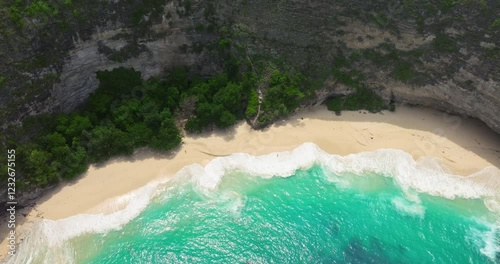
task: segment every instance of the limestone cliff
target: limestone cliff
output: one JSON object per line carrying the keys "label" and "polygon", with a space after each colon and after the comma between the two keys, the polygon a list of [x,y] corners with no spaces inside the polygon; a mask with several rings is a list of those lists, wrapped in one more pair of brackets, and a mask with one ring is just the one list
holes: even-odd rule
{"label": "limestone cliff", "polygon": [[[206,75],[220,71],[220,60],[210,46],[220,38],[221,31],[226,32],[254,60],[266,60],[296,68],[318,82],[317,98],[306,103],[318,103],[332,95],[349,93],[349,89],[336,81],[330,71],[338,58],[349,60],[350,69],[363,73],[365,83],[388,101],[392,96],[399,102],[422,105],[481,119],[494,130],[500,133],[500,9],[499,1],[474,0],[398,1],[256,0],[216,0],[212,1],[190,0],[161,1],[153,7],[143,7],[123,0],[110,2],[92,14],[88,11],[88,20],[81,20],[81,25],[69,25],[74,31],[63,31],[53,22],[36,27],[40,21],[18,30],[23,34],[2,32],[2,40],[9,40],[1,45],[0,88],[1,118],[6,121],[14,121],[28,114],[59,111],[69,111],[80,105],[97,86],[95,71],[122,66],[133,67],[141,71],[144,77],[155,76],[176,65],[197,65],[196,71]],[[152,8],[138,15],[137,8]],[[9,24],[4,22],[4,28],[9,28]]]}

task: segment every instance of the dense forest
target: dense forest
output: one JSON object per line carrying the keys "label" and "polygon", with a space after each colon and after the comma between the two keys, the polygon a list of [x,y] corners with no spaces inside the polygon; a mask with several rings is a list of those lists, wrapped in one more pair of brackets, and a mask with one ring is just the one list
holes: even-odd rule
{"label": "dense forest", "polygon": [[[20,192],[53,186],[62,181],[72,179],[85,172],[90,164],[102,163],[113,157],[131,155],[137,149],[146,147],[159,152],[173,151],[181,144],[183,133],[200,133],[217,129],[226,129],[244,119],[254,128],[262,128],[290,115],[306,101],[315,97],[315,92],[320,85],[294,68],[265,58],[250,58],[244,48],[232,41],[232,32],[223,26],[219,31],[219,40],[209,47],[221,62],[223,71],[213,76],[201,76],[189,67],[172,68],[155,78],[143,79],[141,72],[131,68],[116,68],[110,71],[99,71],[95,73],[100,85],[81,108],[70,113],[57,113],[27,117],[21,125],[12,124],[0,138],[0,142],[7,149],[16,149],[17,188]],[[388,104],[375,93],[364,86],[362,74],[352,68],[353,57],[338,56],[330,72],[338,81],[355,90],[353,94],[332,98],[327,102],[328,108],[333,111],[365,109],[374,112],[389,108]],[[0,179],[6,180],[7,172],[5,156],[0,156]],[[34,12],[40,8],[48,12],[42,2],[34,2]],[[11,20],[13,15],[17,9],[11,7]]]}
{"label": "dense forest", "polygon": [[[181,143],[182,134],[179,127],[189,133],[198,133],[215,128],[224,129],[243,119],[251,120],[257,116],[258,101],[256,89],[260,83],[266,83],[267,95],[261,106],[260,124],[265,125],[280,117],[286,116],[295,110],[303,97],[304,82],[298,74],[293,76],[270,67],[266,78],[256,76],[251,72],[239,73],[230,77],[227,72],[206,79],[196,76],[189,76],[189,68],[175,68],[170,71],[165,79],[154,78],[147,80],[141,79],[141,73],[133,69],[117,68],[110,71],[96,72],[100,87],[92,94],[83,108],[73,113],[34,117],[24,122],[23,127],[12,127],[12,137],[7,139],[9,148],[16,148],[18,175],[23,175],[18,180],[18,188],[50,186],[64,179],[71,179],[85,171],[89,164],[103,162],[114,156],[131,155],[136,148],[146,147],[162,152],[174,149]],[[27,131],[37,131],[37,137],[23,138]],[[8,171],[2,167],[1,172]]]}
{"label": "dense forest", "polygon": [[[71,179],[86,171],[90,164],[104,162],[113,156],[130,155],[138,148],[147,147],[160,152],[170,151],[178,147],[182,140],[182,129],[188,133],[198,133],[215,129],[227,129],[240,120],[245,119],[257,128],[269,125],[276,119],[286,117],[295,111],[306,96],[312,92],[305,77],[299,73],[283,72],[271,64],[266,64],[258,70],[263,74],[255,75],[256,71],[235,69],[227,66],[225,71],[209,78],[192,75],[187,67],[175,68],[166,73],[164,78],[154,78],[143,80],[140,72],[133,69],[117,68],[110,71],[100,71],[96,74],[100,84],[98,89],[91,95],[83,108],[73,113],[31,117],[20,127],[11,127],[11,137],[7,138],[7,146],[16,149],[18,174],[18,188],[25,189],[50,186],[62,180]],[[375,94],[362,87],[345,67],[346,63],[339,58],[339,63],[334,70],[346,84],[356,88],[359,91],[344,98],[333,99],[329,104],[329,108],[338,112],[343,109],[355,110],[361,108],[376,111],[388,108],[386,103]],[[38,136],[25,138],[26,134],[33,134],[34,130]],[[332,103],[339,100],[343,103],[331,107]],[[262,92],[266,94],[260,100],[258,93]],[[7,168],[0,168],[1,173],[6,172]]]}
{"label": "dense forest", "polygon": [[[394,101],[415,103],[479,117],[490,125],[496,123],[494,86],[498,83],[499,31],[498,4],[494,1],[372,1],[337,1],[334,6],[328,1],[318,1],[313,5],[305,1],[262,1],[250,5],[248,1],[167,1],[151,0],[137,1],[7,0],[0,3],[0,60],[5,63],[0,64],[0,118],[10,125],[0,136],[0,147],[16,150],[17,187],[23,191],[52,186],[63,180],[72,179],[86,171],[89,165],[101,163],[112,157],[131,155],[136,149],[145,147],[161,152],[174,151],[182,141],[182,135],[229,128],[243,119],[256,129],[271,125],[275,120],[286,118],[300,107],[326,99],[327,108],[339,114],[344,110],[365,109],[369,111],[394,110]],[[94,75],[95,69],[114,69],[95,72],[100,86],[87,98],[88,92],[73,104],[78,109],[71,112],[61,103],[96,88],[79,85]],[[69,56],[75,47],[94,38],[95,42],[87,55],[98,54],[92,61],[85,60],[86,56]],[[161,74],[151,78],[140,75],[156,68]],[[177,61],[193,62],[190,67],[175,67]],[[0,167],[0,180],[6,180],[6,167]],[[0,155],[0,166],[6,166],[6,155]],[[151,65],[147,63],[154,58],[166,58]],[[57,103],[48,100],[61,93]],[[83,73],[89,62],[94,63],[88,72]],[[460,109],[462,105],[475,105],[472,109]],[[135,69],[118,67],[133,64]],[[325,94],[319,101],[317,91]],[[213,69],[202,74],[203,67]],[[71,78],[78,81],[64,83]],[[42,112],[51,114],[32,115]],[[100,35],[101,29],[108,33]]]}

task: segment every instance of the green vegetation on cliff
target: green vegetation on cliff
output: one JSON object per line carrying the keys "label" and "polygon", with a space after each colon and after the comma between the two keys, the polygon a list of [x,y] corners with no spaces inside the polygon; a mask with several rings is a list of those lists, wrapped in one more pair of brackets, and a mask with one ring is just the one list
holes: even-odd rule
{"label": "green vegetation on cliff", "polygon": [[262,89],[264,94],[259,114],[258,112],[253,110],[247,111],[247,119],[254,119],[257,113],[259,115],[254,125],[257,127],[262,127],[266,126],[274,121],[292,114],[295,109],[299,107],[300,103],[304,97],[304,77],[299,74],[291,75],[288,73],[283,73],[275,69],[269,73],[268,77],[265,77],[260,80],[260,86]]}
{"label": "green vegetation on cliff", "polygon": [[[133,69],[116,68],[111,71],[100,71],[96,73],[100,86],[89,97],[84,107],[75,113],[33,117],[21,127],[12,127],[8,138],[2,140],[10,148],[15,148],[17,152],[19,173],[19,188],[23,190],[54,185],[61,180],[72,179],[86,171],[90,163],[101,163],[115,156],[129,156],[138,148],[147,147],[160,152],[172,151],[181,143],[181,126],[187,133],[198,133],[216,128],[223,129],[231,127],[239,120],[245,119],[256,128],[264,127],[291,114],[315,92],[310,80],[294,69],[276,65],[264,59],[258,59],[254,65],[244,50],[226,38],[222,38],[214,47],[223,61],[224,71],[209,78],[194,75],[191,69],[183,67],[171,69],[163,79],[155,78],[143,80],[140,72]],[[359,59],[359,55],[346,58],[338,55],[332,73],[333,77],[339,82],[355,89],[355,93],[342,97],[337,97],[328,102],[328,108],[333,111],[366,109],[375,112],[389,107],[375,92],[365,87],[363,74],[352,68],[351,61]]]}
{"label": "green vegetation on cliff", "polygon": [[237,120],[243,119],[245,110],[246,103],[251,86],[245,84],[247,76],[243,82],[238,82],[230,81],[225,73],[213,77],[207,81],[194,83],[190,86],[186,92],[182,94],[183,98],[192,97],[196,98],[196,103],[193,115],[188,119],[185,127],[187,132],[202,132],[205,128],[213,126],[220,128],[226,128],[235,124]]}
{"label": "green vegetation on cliff", "polygon": [[[178,146],[181,141],[181,136],[171,110],[178,108],[179,94],[175,87],[168,87],[165,82],[155,79],[147,81],[142,81],[140,73],[130,69],[119,68],[112,71],[97,72],[97,76],[100,82],[98,90],[90,96],[86,107],[81,111],[70,114],[63,114],[47,117],[41,116],[25,122],[23,127],[18,128],[20,134],[12,135],[8,144],[10,148],[16,149],[18,160],[17,166],[19,174],[23,176],[18,182],[21,189],[26,186],[33,187],[41,187],[54,184],[63,179],[71,179],[85,171],[89,163],[96,163],[103,162],[114,156],[132,154],[135,149],[147,146],[159,151],[168,151]],[[22,137],[36,129],[39,137],[29,139]]]}
{"label": "green vegetation on cliff", "polygon": [[389,109],[389,105],[378,95],[372,90],[366,87],[366,84],[363,83],[364,75],[359,71],[351,69],[351,61],[347,58],[343,56],[337,56],[333,68],[333,75],[337,81],[349,87],[354,88],[354,92],[346,96],[329,98],[326,103],[329,110],[336,112],[338,115],[343,110],[348,110],[350,111],[364,109],[373,112],[377,112]]}
{"label": "green vegetation on cliff", "polygon": [[[84,172],[89,164],[103,162],[114,156],[129,155],[137,148],[147,147],[160,151],[170,151],[181,143],[181,129],[193,133],[228,128],[244,118],[256,128],[264,127],[291,114],[300,106],[314,101],[316,89],[323,86],[328,78],[351,89],[352,93],[331,98],[326,103],[331,111],[366,109],[373,112],[394,108],[393,99],[388,103],[377,94],[379,88],[385,96],[391,92],[385,81],[401,83],[413,89],[456,75],[462,62],[470,56],[478,57],[488,69],[482,76],[485,80],[496,76],[496,59],[500,57],[500,50],[494,36],[500,29],[497,4],[492,1],[473,0],[413,1],[392,2],[382,1],[340,3],[330,11],[330,3],[319,1],[314,11],[300,1],[263,1],[258,6],[236,1],[233,7],[224,2],[143,0],[139,1],[7,0],[0,3],[0,35],[3,49],[0,53],[0,89],[5,102],[0,108],[0,117],[12,117],[13,122],[17,120],[13,112],[41,112],[37,105],[50,97],[53,85],[61,78],[68,52],[81,40],[90,40],[97,28],[105,30],[127,29],[111,38],[102,37],[96,45],[102,57],[115,62],[124,62],[150,51],[148,43],[190,31],[194,42],[179,45],[180,52],[189,56],[178,60],[190,61],[196,55],[203,67],[210,66],[214,71],[175,68],[160,78],[143,80],[139,71],[121,68],[96,73],[101,85],[88,99],[85,107],[74,113],[27,118],[22,127],[11,127],[7,135],[0,135],[0,141],[17,150],[20,175],[20,186],[38,187],[51,185],[63,179],[70,179]],[[384,34],[361,33],[350,25],[374,24]],[[164,31],[155,31],[151,26],[165,20]],[[110,40],[121,40],[120,48],[106,44]],[[414,33],[417,38],[409,44],[405,36]],[[211,77],[194,75],[199,72],[215,74]],[[286,14],[291,10],[297,10],[293,17]],[[472,80],[466,80],[467,85],[474,89]],[[378,35],[388,36],[383,41]],[[190,25],[190,30],[180,25]]]}
{"label": "green vegetation on cliff", "polygon": [[[89,98],[84,108],[75,113],[33,117],[21,127],[11,127],[10,137],[6,139],[8,147],[16,149],[19,174],[18,186],[23,190],[35,187],[43,187],[52,185],[64,179],[71,179],[84,172],[90,163],[101,163],[115,156],[131,155],[137,148],[146,147],[162,152],[169,151],[177,147],[181,142],[181,133],[178,126],[185,120],[185,130],[190,133],[197,133],[214,128],[226,129],[249,114],[254,115],[259,102],[256,98],[256,86],[262,79],[249,72],[234,73],[231,79],[226,71],[207,79],[189,75],[189,68],[176,68],[170,71],[164,80],[154,78],[145,81],[141,77],[141,73],[132,69],[117,68],[111,71],[98,71],[99,88]],[[297,77],[275,70],[270,77],[265,99],[262,106],[262,126],[291,113],[299,106],[302,95],[298,88]],[[24,135],[33,135],[27,139]]]}

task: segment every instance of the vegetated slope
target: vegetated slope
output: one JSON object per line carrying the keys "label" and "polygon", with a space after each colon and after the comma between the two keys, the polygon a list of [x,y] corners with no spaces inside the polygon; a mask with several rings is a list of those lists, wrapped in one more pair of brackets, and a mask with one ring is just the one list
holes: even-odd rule
{"label": "vegetated slope", "polygon": [[[0,113],[4,132],[0,139],[4,148],[13,135],[28,173],[24,176],[28,187],[48,186],[66,177],[70,178],[84,170],[89,162],[98,162],[115,155],[130,154],[133,149],[143,146],[158,147],[152,136],[147,140],[139,134],[176,138],[179,126],[191,132],[197,132],[214,126],[223,128],[230,126],[237,120],[245,118],[256,128],[265,126],[305,105],[317,104],[327,100],[328,108],[334,111],[361,109],[376,111],[393,107],[394,102],[418,104],[481,119],[496,131],[500,133],[500,16],[500,2],[479,0],[441,1],[313,1],[211,1],[191,0],[103,1],[92,0],[84,2],[49,0],[41,1],[7,0],[0,4]],[[141,92],[162,90],[153,99],[171,100],[170,106],[135,98],[127,93],[128,89]],[[104,84],[107,74],[120,67],[134,70],[129,79],[112,78]],[[14,126],[29,115],[67,113],[75,110],[80,112],[57,118],[34,117],[22,127]],[[151,111],[160,114],[165,126],[149,124],[146,117]],[[168,85],[177,74],[188,84]],[[100,80],[103,87],[117,86],[113,92],[98,90]],[[129,144],[105,144],[119,139]],[[182,75],[178,72],[179,66],[188,66]],[[39,179],[35,175],[50,175]],[[175,144],[164,147],[174,149]]]}
{"label": "vegetated slope", "polygon": [[337,80],[333,70],[336,57],[341,56],[348,59],[350,67],[342,70],[348,72],[355,70],[362,74],[364,85],[389,101],[392,96],[398,102],[424,105],[481,119],[496,131],[500,131],[500,122],[498,114],[500,67],[500,3],[496,1],[477,0],[401,1],[293,1],[197,1],[193,0],[103,1],[92,0],[84,2],[50,0],[38,1],[10,0],[2,2],[0,10],[3,14],[0,27],[1,45],[0,85],[2,90],[0,96],[2,120],[15,121],[29,114],[44,112],[70,111],[82,103],[98,85],[94,72],[124,66],[139,70],[145,78],[158,75],[174,66],[197,65],[192,70],[205,76],[220,73],[224,60],[213,47],[222,37],[229,38],[257,65],[260,61],[271,61],[280,68],[294,68],[312,79],[317,95],[309,98],[306,102],[313,103],[335,95],[344,95],[354,91]]}

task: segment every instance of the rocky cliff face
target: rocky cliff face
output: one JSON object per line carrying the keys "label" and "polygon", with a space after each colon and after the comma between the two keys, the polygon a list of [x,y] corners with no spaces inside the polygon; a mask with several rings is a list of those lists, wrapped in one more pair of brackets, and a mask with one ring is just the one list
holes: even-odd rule
{"label": "rocky cliff face", "polygon": [[[210,2],[182,0],[165,2],[157,17],[140,30],[124,18],[112,20],[112,12],[106,14],[87,28],[84,38],[77,32],[67,32],[62,34],[66,44],[58,47],[58,57],[38,67],[21,67],[14,62],[28,61],[15,52],[1,54],[10,63],[0,66],[0,74],[7,76],[0,99],[4,120],[15,120],[27,114],[57,111],[69,111],[80,105],[97,86],[95,71],[124,66],[139,69],[146,78],[158,75],[168,68],[183,65],[196,65],[202,74],[211,74],[220,70],[220,62],[210,45],[218,41],[221,30],[241,47],[253,61],[266,60],[285,67],[293,67],[318,81],[318,97],[309,104],[318,103],[330,96],[349,93],[350,89],[338,83],[331,73],[336,61],[342,59],[348,62],[347,73],[358,72],[367,85],[388,100],[393,97],[399,102],[422,105],[481,119],[493,129],[500,133],[500,6],[497,1],[467,0],[459,1],[374,1],[305,1],[237,0],[233,1],[215,0]],[[22,85],[12,80],[20,77],[46,84],[40,89],[36,89],[36,84]],[[37,47],[33,43],[28,50],[34,56],[48,49]],[[118,13],[116,4],[106,8],[124,17],[128,12]],[[147,13],[139,19],[148,20],[152,13]]]}
{"label": "rocky cliff face", "polygon": [[119,60],[114,60],[106,53],[106,49],[112,55],[131,45],[129,40],[118,38],[116,36],[123,33],[124,29],[109,29],[93,34],[89,40],[75,42],[75,47],[71,50],[62,70],[59,81],[53,86],[52,95],[46,104],[66,112],[71,111],[83,102],[97,88],[98,84],[95,73],[96,71],[109,70],[118,67],[134,68],[142,73],[143,78],[147,79],[152,77],[161,76],[167,69],[178,66],[185,66],[200,65],[198,71],[204,74],[214,73],[217,69],[216,63],[208,60],[203,52],[198,53],[183,51],[183,47],[189,48],[193,43],[200,41],[206,42],[211,40],[211,36],[195,33],[189,28],[194,26],[192,21],[173,18],[170,24],[165,20],[161,24],[155,25],[154,32],[162,36],[151,39],[140,39],[132,45],[140,45],[141,49],[132,57]]}
{"label": "rocky cliff face", "polygon": [[[0,66],[0,77],[4,76],[6,81],[2,86],[0,117],[6,120],[5,124],[18,121],[28,115],[55,112],[69,112],[82,104],[97,87],[96,71],[108,70],[118,67],[133,68],[142,72],[143,78],[157,77],[163,74],[170,68],[178,66],[195,66],[198,73],[208,75],[220,70],[217,58],[211,59],[209,53],[202,49],[192,49],[214,41],[214,36],[206,32],[195,29],[195,24],[203,21],[203,11],[188,15],[182,3],[161,1],[161,5],[155,6],[157,15],[154,21],[152,17],[153,10],[146,10],[137,23],[129,20],[129,16],[133,14],[133,5],[126,3],[122,5],[110,3],[97,12],[105,18],[91,18],[83,25],[74,27],[79,31],[44,35],[43,29],[32,30],[37,25],[24,28],[21,35],[1,36],[7,45],[0,45],[4,52],[0,54],[7,63]],[[43,26],[58,31],[59,25],[49,23]],[[111,16],[113,11],[118,18]],[[19,44],[24,47],[14,47]],[[38,61],[41,56],[42,62]]]}
{"label": "rocky cliff face", "polygon": [[[242,0],[239,12],[230,17],[238,39],[253,52],[281,58],[319,78],[330,77],[328,72],[338,55],[342,55],[352,62],[351,68],[362,72],[368,85],[388,100],[393,94],[396,101],[426,106],[481,119],[496,131],[500,132],[500,36],[499,28],[492,25],[497,17],[499,4],[490,2],[488,8],[477,1],[447,7],[418,4],[414,6],[397,1],[373,1],[369,3],[352,1],[278,1],[255,1],[245,4]],[[325,83],[327,94],[343,93],[346,87]],[[321,98],[326,98],[324,88]]]}

